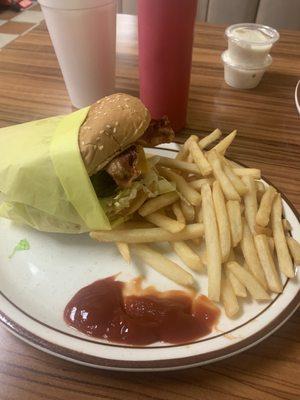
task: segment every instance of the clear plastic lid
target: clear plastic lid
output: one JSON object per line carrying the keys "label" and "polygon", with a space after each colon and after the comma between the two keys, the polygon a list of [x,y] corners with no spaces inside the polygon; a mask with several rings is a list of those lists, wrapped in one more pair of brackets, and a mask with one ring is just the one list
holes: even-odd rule
{"label": "clear plastic lid", "polygon": [[265,59],[264,63],[259,66],[243,65],[235,63],[232,61],[229,55],[228,50],[227,50],[222,53],[221,58],[223,63],[230,66],[234,68],[251,71],[259,71],[265,69],[270,66],[273,60],[271,56],[272,55],[267,55],[266,59]]}
{"label": "clear plastic lid", "polygon": [[[280,36],[277,30],[273,28],[264,25],[253,23],[240,23],[229,26],[225,31],[225,34],[227,38],[233,41],[248,44],[252,44],[257,46],[261,46],[272,45],[278,40]],[[240,33],[242,32],[247,33],[248,30],[248,38],[244,37]]]}

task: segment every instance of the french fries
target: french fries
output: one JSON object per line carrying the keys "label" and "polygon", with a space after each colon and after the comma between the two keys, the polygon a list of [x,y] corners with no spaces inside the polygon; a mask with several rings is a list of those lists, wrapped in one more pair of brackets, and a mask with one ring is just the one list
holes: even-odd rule
{"label": "french fries", "polygon": [[234,291],[230,280],[225,276],[222,277],[221,286],[221,300],[223,304],[225,311],[226,315],[230,318],[237,314],[239,310],[239,306],[236,295]]}
{"label": "french fries", "polygon": [[224,157],[223,156],[222,162],[223,160],[223,166],[224,172],[227,176],[236,190],[239,194],[241,196],[243,196],[246,192],[247,194],[247,188],[239,176],[235,174],[234,170],[232,169],[230,165]]}
{"label": "french fries", "polygon": [[253,234],[255,234],[255,227],[257,210],[258,206],[257,207],[256,187],[254,179],[250,176],[246,176],[242,178],[242,179],[246,186],[248,190],[248,192],[244,195],[244,199],[245,211],[244,211],[247,222],[252,233]]}
{"label": "french fries", "polygon": [[162,176],[163,176],[176,184],[176,188],[189,203],[193,205],[199,205],[201,202],[201,197],[199,193],[193,188],[189,185],[189,184],[183,177],[172,171],[171,170],[164,167],[161,167],[159,170]]}
{"label": "french fries", "polygon": [[247,289],[253,298],[257,300],[268,300],[270,297],[268,293],[266,291],[261,285],[254,277],[251,273],[237,263],[238,262],[232,261],[234,262],[229,262],[226,264],[228,269],[233,273],[236,277]]}
{"label": "french fries", "polygon": [[278,273],[276,269],[275,264],[271,252],[267,236],[262,234],[254,236],[254,240],[257,252],[262,266],[264,271],[267,283],[270,290],[276,293],[282,292],[282,284]]}
{"label": "french fries", "polygon": [[220,244],[221,249],[222,263],[228,260],[231,248],[231,241],[230,226],[228,218],[224,196],[218,181],[213,182],[213,188],[212,193],[217,222],[219,234]]}
{"label": "french fries", "polygon": [[292,260],[289,252],[281,219],[282,215],[282,210],[281,195],[277,194],[273,202],[271,216],[273,234],[276,252],[278,260],[279,268],[283,274],[290,278],[294,277],[294,270]]}
{"label": "french fries", "polygon": [[253,237],[251,233],[248,225],[246,221],[244,221],[243,228],[243,234],[241,243],[241,247],[245,260],[248,265],[250,270],[253,275],[262,286],[263,288],[267,289],[267,284],[264,272],[257,253]]}
{"label": "french fries", "polygon": [[177,233],[171,233],[161,228],[137,229],[126,229],[106,231],[94,231],[90,232],[91,238],[96,240],[100,242],[114,242],[137,243],[149,243],[154,242],[175,241],[188,240],[201,237],[204,233],[204,229],[203,224],[196,223],[194,224],[186,225],[186,227],[181,231]]}
{"label": "french fries", "polygon": [[247,297],[247,292],[245,287],[232,272],[228,269],[227,264],[225,268],[225,273],[227,277],[227,278],[231,283],[233,290],[236,296],[241,297]]}
{"label": "french fries", "polygon": [[184,200],[180,200],[180,204],[182,212],[187,222],[190,223],[194,222],[195,218],[195,210],[193,206],[186,201]]}
{"label": "french fries", "polygon": [[212,150],[214,150],[218,152],[219,153],[224,155],[227,149],[230,145],[234,139],[238,131],[234,130],[216,145]]}
{"label": "french fries", "polygon": [[131,246],[136,255],[140,258],[147,264],[157,271],[171,280],[181,285],[189,287],[194,287],[195,283],[193,276],[182,268],[177,264],[164,256],[157,251],[152,249],[150,246],[140,244],[136,244]]}
{"label": "french fries", "polygon": [[204,149],[210,145],[212,143],[220,138],[222,134],[222,132],[217,128],[211,133],[200,140],[199,140],[198,144],[200,148],[200,149]]}
{"label": "french fries", "polygon": [[300,245],[298,241],[291,237],[287,237],[286,239],[288,246],[289,249],[295,264],[298,265],[300,265]]}
{"label": "french fries", "polygon": [[198,142],[199,138],[195,135],[191,135],[185,142],[180,150],[177,154],[175,158],[177,160],[182,161],[186,160],[189,154],[189,145],[191,141],[193,141]]}
{"label": "french fries", "polygon": [[282,219],[282,223],[284,231],[286,232],[290,232],[292,229],[291,225],[289,221],[285,219]]}
{"label": "french fries", "polygon": [[189,183],[193,188],[197,190],[201,190],[202,185],[205,183],[207,183],[212,184],[213,182],[214,181],[210,178],[201,178],[203,179],[199,179],[189,182]]}
{"label": "french fries", "polygon": [[[130,262],[133,253],[151,267],[178,284],[188,287],[194,287],[195,283],[193,276],[183,268],[199,272],[207,271],[208,280],[208,299],[222,302],[226,314],[230,319],[240,312],[239,302],[249,294],[255,300],[270,300],[270,293],[280,293],[283,289],[280,272],[290,278],[294,277],[294,264],[300,264],[300,245],[291,235],[292,226],[282,215],[282,206],[281,197],[272,186],[267,186],[261,180],[261,170],[254,168],[240,167],[224,155],[236,135],[236,131],[232,132],[210,150],[203,151],[221,137],[221,131],[217,129],[200,140],[196,135],[190,136],[183,145],[176,158],[152,156],[148,159],[151,167],[163,177],[176,185],[176,190],[151,198],[142,190],[127,209],[132,219],[111,230],[89,232],[91,237],[100,242],[114,242],[125,261]],[[183,267],[172,261],[146,243],[168,242]],[[276,257],[278,261],[279,270],[277,270]]]}
{"label": "french fries", "polygon": [[131,258],[130,251],[128,244],[123,242],[116,242],[116,245],[121,255],[125,261],[129,264],[131,262]]}
{"label": "french fries", "polygon": [[201,259],[199,255],[186,244],[187,243],[183,241],[180,241],[176,242],[172,242],[170,243],[172,246],[175,252],[178,256],[184,263],[185,265],[193,270],[198,271],[202,271],[203,269],[203,264]]}
{"label": "french fries", "polygon": [[254,228],[255,232],[255,234],[264,234],[270,237],[272,236],[272,229],[268,227],[264,227],[259,225],[256,223]]}
{"label": "french fries", "polygon": [[169,232],[174,233],[180,232],[184,229],[186,225],[185,224],[169,217],[160,212],[155,212],[151,214],[150,214],[145,217],[145,219],[155,225],[164,229]]}
{"label": "french fries", "polygon": [[202,175],[205,176],[209,175],[212,171],[212,169],[210,165],[204,155],[204,154],[198,145],[195,141],[191,141],[189,147],[189,149],[195,163],[199,169]]}
{"label": "french fries", "polygon": [[159,165],[166,167],[171,168],[185,172],[192,174],[198,175],[202,175],[199,169],[195,164],[170,158],[160,156],[160,158],[158,164]]}
{"label": "french fries", "polygon": [[173,203],[171,207],[172,207],[172,211],[174,214],[178,222],[180,222],[184,224],[186,224],[186,220],[179,203],[177,202],[175,203]]}
{"label": "french fries", "polygon": [[241,177],[248,176],[250,176],[254,179],[261,179],[261,172],[259,169],[251,168],[241,168],[233,167],[233,172],[237,175]]}
{"label": "french fries", "polygon": [[221,283],[221,251],[219,239],[218,229],[215,211],[212,196],[211,190],[209,184],[204,184],[201,189],[202,200],[203,218],[207,258],[208,287],[208,296],[211,300],[215,301],[219,301],[220,297]]}
{"label": "french fries", "polygon": [[263,227],[266,227],[269,223],[272,206],[273,201],[276,194],[276,190],[271,186],[269,186],[264,193],[261,199],[260,205],[256,215],[256,224]]}
{"label": "french fries", "polygon": [[221,163],[216,152],[217,151],[210,151],[207,155],[209,161],[212,167],[215,178],[218,180],[221,186],[223,192],[227,200],[236,200],[240,201],[241,199],[238,193],[227,176],[224,172],[222,168]]}
{"label": "french fries", "polygon": [[170,205],[176,201],[178,200],[179,196],[176,192],[168,192],[170,193],[163,194],[154,198],[152,198],[145,202],[139,210],[138,213],[142,216],[144,217],[152,213],[157,211],[162,208]]}
{"label": "french fries", "polygon": [[236,247],[240,242],[242,238],[243,227],[241,213],[241,209],[240,202],[235,200],[229,200],[226,204],[230,226],[231,235],[232,243],[233,247]]}

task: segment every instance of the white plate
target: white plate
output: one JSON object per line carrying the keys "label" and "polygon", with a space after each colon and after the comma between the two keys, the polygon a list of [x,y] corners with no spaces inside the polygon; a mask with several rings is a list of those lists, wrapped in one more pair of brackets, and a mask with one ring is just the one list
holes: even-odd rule
{"label": "white plate", "polygon": [[[153,270],[138,264],[128,266],[120,257],[114,245],[97,243],[85,235],[70,235],[41,233],[28,228],[15,225],[3,218],[0,222],[0,319],[10,331],[28,343],[44,351],[74,362],[100,368],[135,371],[176,369],[194,366],[216,361],[240,352],[261,341],[281,326],[292,314],[299,304],[300,297],[299,286],[299,269],[294,280],[283,278],[284,290],[282,294],[273,297],[271,302],[253,302],[249,300],[242,302],[243,313],[233,320],[227,318],[223,311],[218,324],[217,329],[208,336],[193,343],[178,345],[157,344],[145,347],[126,346],[109,343],[86,336],[66,325],[63,319],[64,308],[70,298],[81,288],[99,279],[121,272],[121,279],[129,279],[141,273],[146,276],[145,284],[154,284],[160,291],[179,287]],[[285,214],[292,226],[292,235],[300,241],[300,225],[296,212],[285,198],[284,203]],[[25,237],[30,243],[30,250],[16,253],[12,259],[7,258],[17,242]],[[206,294],[207,281],[205,275],[195,275],[202,293]],[[155,150],[168,156],[174,156],[174,150]],[[179,262],[176,256],[171,257]]]}

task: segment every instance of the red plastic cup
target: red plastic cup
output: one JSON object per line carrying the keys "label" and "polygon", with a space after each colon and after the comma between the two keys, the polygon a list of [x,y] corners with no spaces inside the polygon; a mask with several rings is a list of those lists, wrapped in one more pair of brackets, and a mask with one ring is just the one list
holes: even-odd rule
{"label": "red plastic cup", "polygon": [[138,18],[139,54],[140,98],[149,110],[153,119],[158,119],[165,115],[170,119],[173,130],[178,131],[184,127],[186,119],[191,67],[194,28],[197,5],[197,0],[138,0]]}

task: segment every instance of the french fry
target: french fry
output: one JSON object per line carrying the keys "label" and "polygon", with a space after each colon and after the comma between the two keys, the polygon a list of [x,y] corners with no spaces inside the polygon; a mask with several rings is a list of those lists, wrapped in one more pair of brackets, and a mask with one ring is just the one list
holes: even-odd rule
{"label": "french fry", "polygon": [[281,280],[277,271],[275,265],[271,252],[269,245],[268,239],[266,235],[261,234],[254,236],[254,240],[258,256],[259,256],[260,262],[263,268],[268,286],[270,290],[276,293],[281,293],[283,289]]}
{"label": "french fry", "polygon": [[241,242],[241,248],[246,262],[249,266],[250,271],[260,284],[266,289],[267,285],[264,272],[258,256],[253,237],[246,221],[244,219],[243,228],[243,234]]}
{"label": "french fry", "polygon": [[247,188],[239,176],[235,174],[231,166],[224,157],[222,158],[223,164],[223,168],[224,172],[227,176],[236,190],[239,194],[241,196],[243,196],[246,192],[247,194]]}
{"label": "french fry", "polygon": [[208,160],[210,163],[212,167],[214,176],[219,182],[221,186],[223,192],[227,200],[236,200],[240,201],[241,199],[238,193],[234,187],[229,179],[224,172],[222,168],[221,163],[216,152],[215,151],[211,151],[207,153]]}
{"label": "french fry", "polygon": [[259,300],[268,300],[270,297],[268,293],[266,291],[250,272],[249,272],[244,268],[238,264],[239,263],[232,261],[234,262],[228,262],[226,265],[227,267],[236,277],[246,288],[254,299]]}
{"label": "french fry", "polygon": [[182,161],[186,160],[189,154],[189,145],[191,141],[193,141],[198,142],[199,138],[195,135],[191,135],[185,142],[178,153],[177,154],[175,158],[178,160]]}
{"label": "french fry", "polygon": [[275,245],[273,237],[268,237],[268,239],[270,250],[272,254],[274,253]]}
{"label": "french fry", "polygon": [[121,255],[125,261],[129,264],[131,262],[131,258],[130,251],[128,244],[123,242],[116,242],[116,245]]}
{"label": "french fry", "polygon": [[272,232],[271,228],[267,227],[265,227],[261,226],[256,223],[254,228],[255,230],[255,234],[264,234],[270,237],[272,236]]}
{"label": "french fry", "polygon": [[162,208],[172,204],[173,203],[178,200],[179,196],[176,192],[171,192],[160,195],[154,198],[152,198],[145,202],[139,210],[138,213],[143,217],[148,215]]}
{"label": "french fry", "polygon": [[203,223],[203,212],[202,208],[199,208],[197,211],[197,222],[202,223]]}
{"label": "french fry", "polygon": [[300,245],[298,241],[291,237],[287,237],[286,239],[288,246],[289,249],[295,264],[296,266],[300,265]]}
{"label": "french fry", "polygon": [[284,231],[286,232],[290,232],[292,229],[292,227],[289,221],[285,219],[282,219],[282,223]]}
{"label": "french fry", "polygon": [[198,144],[201,149],[203,149],[210,145],[212,143],[216,140],[218,140],[221,136],[222,135],[221,131],[217,128],[211,133],[200,140],[199,140]]}
{"label": "french fry", "polygon": [[230,318],[231,318],[238,313],[239,309],[239,305],[234,291],[230,281],[226,276],[222,276],[221,287],[221,300],[223,304],[226,315]]}
{"label": "french fry", "polygon": [[171,280],[181,285],[189,287],[193,287],[195,283],[193,276],[178,265],[161,254],[157,251],[152,249],[150,246],[140,244],[136,244],[131,246],[135,254],[140,258],[147,264],[157,271]]}
{"label": "french fry", "polygon": [[212,173],[212,169],[201,149],[195,141],[191,141],[189,146],[190,152],[193,158],[194,162],[197,166],[201,172],[202,176],[206,176]]}
{"label": "french fry", "polygon": [[225,272],[228,280],[230,281],[234,292],[236,296],[241,297],[247,297],[247,292],[245,287],[228,268],[227,265],[225,268]]}
{"label": "french fry", "polygon": [[231,239],[230,226],[226,206],[224,196],[218,181],[213,182],[213,188],[212,193],[217,222],[219,234],[220,245],[221,249],[222,263],[227,261],[230,253],[231,245]]}
{"label": "french fry", "polygon": [[185,224],[169,217],[160,212],[155,212],[146,216],[145,215],[145,219],[155,225],[164,229],[169,232],[174,233],[180,232],[184,229],[186,225]]}
{"label": "french fry", "polygon": [[202,175],[199,169],[195,164],[166,157],[161,156],[158,163],[159,165],[170,168],[175,169],[192,174],[198,175]]}
{"label": "french fry", "polygon": [[190,248],[186,242],[182,241],[177,241],[179,242],[172,242],[170,243],[172,246],[175,252],[178,256],[184,263],[187,266],[192,269],[196,271],[200,271],[203,270],[203,265],[202,261],[200,257],[195,251]]}
{"label": "french fry", "polygon": [[184,200],[180,200],[181,209],[185,218],[188,223],[190,223],[194,222],[195,218],[195,210],[193,206],[186,201]]}
{"label": "french fry", "polygon": [[100,242],[114,242],[137,243],[149,243],[154,242],[175,241],[188,240],[200,237],[204,234],[204,229],[203,224],[196,223],[188,225],[181,231],[177,233],[171,233],[161,228],[131,229],[126,229],[106,231],[94,231],[90,232],[90,237]]}
{"label": "french fry", "polygon": [[142,221],[129,220],[118,226],[112,229],[116,230],[115,229],[119,230],[126,229],[139,229],[150,228],[154,228],[154,225],[144,220]]}
{"label": "french fry", "polygon": [[219,239],[217,222],[216,217],[212,196],[211,190],[209,184],[204,184],[201,189],[202,200],[203,218],[207,258],[208,287],[208,296],[211,300],[215,301],[219,301],[220,297],[221,279],[221,251]]}
{"label": "french fry", "polygon": [[212,184],[214,179],[212,178],[204,178],[200,179],[194,180],[188,183],[193,187],[193,188],[197,190],[201,190],[201,186],[205,183],[207,183]]}
{"label": "french fry", "polygon": [[193,188],[189,185],[189,184],[183,177],[168,169],[164,167],[160,167],[159,171],[161,174],[163,176],[169,180],[175,183],[177,189],[188,202],[193,205],[199,205],[201,202],[201,197],[199,193]]}
{"label": "french fry", "polygon": [[257,198],[260,203],[261,199],[265,192],[265,187],[262,181],[255,181],[257,194]]}
{"label": "french fry", "polygon": [[256,224],[263,227],[266,227],[269,223],[272,206],[273,201],[276,194],[276,191],[274,187],[270,186],[268,186],[261,199],[260,205],[256,215]]}
{"label": "french fry", "polygon": [[186,224],[186,220],[181,208],[178,202],[174,203],[173,203],[171,207],[172,207],[172,210],[178,222],[180,222],[184,224]]}
{"label": "french fry", "polygon": [[232,243],[233,247],[236,247],[240,242],[242,238],[243,227],[241,215],[241,207],[239,201],[233,200],[229,200],[226,204],[230,226],[231,235]]}
{"label": "french fry", "polygon": [[251,168],[243,168],[233,167],[233,172],[237,175],[241,177],[246,176],[250,176],[254,179],[261,179],[261,172],[259,169]]}
{"label": "french fry", "polygon": [[230,145],[236,136],[237,132],[238,131],[234,130],[222,140],[215,146],[214,146],[212,150],[214,150],[218,152],[219,153],[224,155],[227,149]]}
{"label": "french fry", "polygon": [[244,195],[245,215],[247,222],[252,233],[253,234],[255,234],[255,227],[257,210],[258,206],[257,207],[256,187],[255,182],[253,178],[249,176],[246,176],[242,178],[242,179],[246,186],[248,190],[248,192]]}
{"label": "french fry", "polygon": [[285,275],[290,278],[294,277],[294,269],[293,264],[288,248],[283,227],[281,218],[282,214],[282,207],[281,198],[280,194],[277,194],[273,202],[271,216],[272,227],[275,246],[280,271]]}

